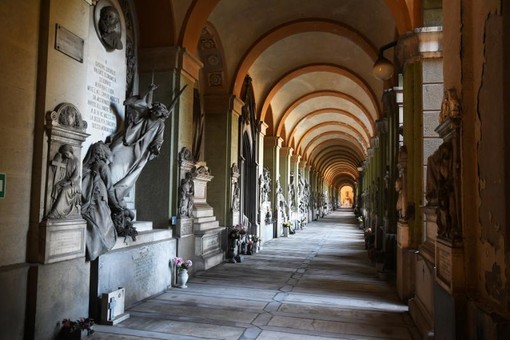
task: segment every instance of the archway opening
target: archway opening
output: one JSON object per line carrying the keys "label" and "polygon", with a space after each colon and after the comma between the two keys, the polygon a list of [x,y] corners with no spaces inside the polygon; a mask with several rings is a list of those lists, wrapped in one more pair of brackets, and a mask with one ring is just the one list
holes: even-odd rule
{"label": "archway opening", "polygon": [[353,196],[354,198],[354,191],[352,186],[348,185],[344,186],[340,189],[340,196],[339,194],[340,199],[339,206],[343,208],[352,208],[354,203]]}

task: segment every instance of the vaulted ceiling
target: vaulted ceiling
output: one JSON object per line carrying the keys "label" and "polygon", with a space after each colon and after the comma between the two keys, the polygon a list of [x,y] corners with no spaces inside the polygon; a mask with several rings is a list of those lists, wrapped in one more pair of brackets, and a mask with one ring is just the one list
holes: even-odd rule
{"label": "vaulted ceiling", "polygon": [[[268,125],[267,135],[282,137],[284,146],[290,147],[324,176],[326,181],[336,186],[354,181],[358,176],[358,167],[366,157],[370,142],[375,133],[375,122],[381,118],[381,99],[385,84],[372,76],[372,69],[380,47],[394,40],[398,34],[410,29],[412,20],[408,17],[414,1],[404,0],[278,0],[174,0],[172,11],[175,25],[166,38],[169,44],[179,44],[203,59],[206,72],[207,68],[221,75],[221,86],[209,91],[222,91],[239,96],[245,75],[252,77],[258,117]],[[205,34],[215,41],[215,53],[208,55],[199,45]],[[136,0],[138,10],[146,6],[144,1]],[[160,7],[171,6],[168,1],[160,1]],[[153,7],[152,11],[159,11],[163,8]]]}

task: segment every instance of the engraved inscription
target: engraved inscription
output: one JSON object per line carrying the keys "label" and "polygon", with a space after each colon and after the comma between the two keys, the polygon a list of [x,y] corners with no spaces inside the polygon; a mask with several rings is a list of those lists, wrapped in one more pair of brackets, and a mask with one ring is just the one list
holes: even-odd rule
{"label": "engraved inscription", "polygon": [[61,231],[53,232],[51,236],[51,242],[49,252],[49,256],[53,256],[80,251],[82,242],[82,230],[67,230],[65,231]]}
{"label": "engraved inscription", "polygon": [[449,252],[442,249],[438,249],[438,271],[440,278],[444,281],[449,284],[451,281],[451,257]]}
{"label": "engraved inscription", "polygon": [[134,267],[135,273],[135,280],[139,285],[140,289],[147,290],[149,286],[149,282],[151,274],[151,271],[154,265],[154,253],[148,248],[143,248],[137,252],[133,256]]}
{"label": "engraved inscription", "polygon": [[178,233],[180,236],[192,234],[192,220],[190,219],[181,219],[178,226],[179,227],[179,231]]}
{"label": "engraved inscription", "polygon": [[203,249],[204,253],[205,253],[218,249],[220,244],[218,235],[214,235],[212,236],[203,238]]}
{"label": "engraved inscription", "polygon": [[120,99],[115,91],[117,84],[117,75],[116,70],[108,66],[107,61],[103,62],[96,60],[93,65],[90,79],[87,88],[87,101],[89,117],[93,129],[110,134],[116,131],[117,125],[117,121],[112,106],[120,104]]}

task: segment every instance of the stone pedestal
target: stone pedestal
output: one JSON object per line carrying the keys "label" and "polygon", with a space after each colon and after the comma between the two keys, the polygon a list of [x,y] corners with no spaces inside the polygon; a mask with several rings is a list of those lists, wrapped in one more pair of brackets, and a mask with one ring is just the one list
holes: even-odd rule
{"label": "stone pedestal", "polygon": [[423,210],[425,217],[426,240],[419,248],[415,260],[415,296],[409,302],[409,310],[411,315],[423,338],[427,338],[434,335],[434,295],[435,273],[435,246],[437,231],[437,225],[435,212],[435,208],[426,206]]}
{"label": "stone pedestal", "polygon": [[193,231],[195,242],[195,260],[194,264],[196,270],[206,270],[215,266],[223,262],[224,258],[224,252],[221,247],[224,228],[219,226],[219,223],[214,215],[213,208],[207,202],[207,184],[214,178],[209,173],[205,163],[197,163],[194,180],[194,188],[195,192],[194,196],[193,217]]}
{"label": "stone pedestal", "polygon": [[465,280],[464,267],[464,254],[463,247],[459,246],[454,246],[447,240],[439,238],[436,241],[435,261],[436,259],[436,280],[438,284],[450,294],[463,293],[464,289],[463,289]]}
{"label": "stone pedestal", "polygon": [[71,220],[66,219],[58,220],[46,220],[41,223],[41,227],[40,247],[41,251],[40,256],[40,262],[47,264],[77,258],[83,258],[85,255],[85,239],[86,221],[80,218]]}
{"label": "stone pedestal", "polygon": [[90,300],[92,317],[100,321],[100,299],[102,295],[118,289],[120,287],[125,288],[125,304],[127,308],[146,298],[163,292],[172,283],[172,272],[170,266],[171,260],[176,257],[176,241],[172,236],[172,231],[167,229],[154,229],[154,230],[138,232],[136,242],[129,238],[119,238],[112,250],[91,263],[91,275]]}
{"label": "stone pedestal", "polygon": [[435,330],[435,334],[445,339],[453,339],[464,338],[466,334],[466,329],[464,323],[466,312],[466,302],[465,291],[464,252],[463,247],[459,244],[455,244],[450,240],[439,237],[436,241],[436,250],[435,254],[436,266],[435,278],[436,282],[435,295],[435,300],[436,310],[434,322]]}
{"label": "stone pedestal", "polygon": [[397,252],[396,256],[397,260],[397,268],[396,279],[397,293],[402,301],[407,301],[414,295],[415,265],[415,250],[409,248],[409,226],[407,222],[402,220],[397,223]]}
{"label": "stone pedestal", "polygon": [[263,222],[263,224],[261,227],[261,234],[262,244],[263,244],[268,241],[273,239],[273,228],[274,230],[273,223],[271,223],[267,224]]}
{"label": "stone pedestal", "polygon": [[85,253],[85,238],[86,222],[81,216],[81,166],[80,162],[82,145],[89,135],[85,132],[87,125],[77,107],[70,103],[63,103],[58,105],[54,111],[48,113],[46,117],[46,128],[49,145],[47,155],[46,174],[47,172],[44,195],[44,217],[37,229],[32,226],[31,237],[32,242],[38,242],[29,248],[29,256],[35,261],[46,264],[55,262],[84,257]]}
{"label": "stone pedestal", "polygon": [[176,228],[176,236],[180,238],[188,235],[192,235],[193,233],[193,219],[191,218],[181,218],[177,221]]}

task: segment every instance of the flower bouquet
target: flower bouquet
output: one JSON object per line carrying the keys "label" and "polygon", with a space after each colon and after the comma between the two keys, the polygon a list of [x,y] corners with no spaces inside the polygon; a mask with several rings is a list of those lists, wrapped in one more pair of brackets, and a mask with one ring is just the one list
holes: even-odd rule
{"label": "flower bouquet", "polygon": [[292,228],[292,222],[288,221],[286,221],[282,223],[283,229],[283,233],[286,238],[289,234],[294,234],[295,232]]}
{"label": "flower bouquet", "polygon": [[193,264],[191,260],[183,260],[182,258],[178,257],[177,256],[174,260],[178,272],[180,272],[184,270],[188,270],[192,265]]}
{"label": "flower bouquet", "polygon": [[58,336],[58,339],[80,339],[84,336],[90,335],[94,333],[93,327],[94,323],[94,320],[90,318],[80,318],[79,320],[73,321],[70,319],[64,319],[62,322],[62,327]]}
{"label": "flower bouquet", "polygon": [[239,239],[242,235],[246,234],[246,230],[244,226],[240,224],[230,227],[229,228],[229,238],[234,239]]}

